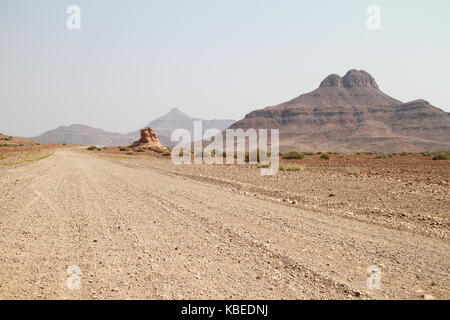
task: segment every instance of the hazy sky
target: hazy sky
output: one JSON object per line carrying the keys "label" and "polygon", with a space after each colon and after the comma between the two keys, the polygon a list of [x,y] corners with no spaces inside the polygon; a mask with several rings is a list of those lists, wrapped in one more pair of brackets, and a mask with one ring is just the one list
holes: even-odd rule
{"label": "hazy sky", "polygon": [[[0,0],[0,132],[12,135],[33,136],[58,126],[79,123],[123,133],[133,131],[175,107],[195,117],[239,119],[252,110],[280,103],[315,89],[323,78],[332,73],[343,75],[349,69],[364,69],[373,75],[384,92],[404,102],[422,98],[440,108],[450,112],[450,1],[382,1],[376,0],[334,1],[189,0],[172,1],[52,0]],[[81,30],[68,30],[66,9],[73,3],[81,8]],[[381,30],[369,30],[366,25],[368,6],[374,4],[381,8]]]}

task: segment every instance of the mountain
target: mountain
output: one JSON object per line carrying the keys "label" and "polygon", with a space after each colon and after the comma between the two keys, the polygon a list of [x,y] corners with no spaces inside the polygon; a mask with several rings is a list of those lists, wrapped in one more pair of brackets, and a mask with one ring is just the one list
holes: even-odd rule
{"label": "mountain", "polygon": [[57,143],[78,144],[102,146],[121,145],[126,145],[131,143],[135,140],[139,138],[139,134],[132,133],[128,134],[124,134],[105,131],[105,130],[84,125],[76,124],[68,126],[61,126],[53,130],[48,131],[38,136],[31,138],[34,140],[46,143]]}
{"label": "mountain", "polygon": [[170,139],[172,132],[176,129],[180,128],[188,130],[191,134],[193,138],[194,121],[202,121],[203,132],[209,129],[214,129],[223,130],[227,128],[236,121],[235,120],[225,119],[226,120],[219,119],[209,120],[205,120],[197,118],[193,118],[182,112],[176,108],[173,108],[166,114],[150,122],[146,127],[152,128],[159,138],[162,143],[167,146],[172,146],[177,142],[172,142]]}
{"label": "mountain", "polygon": [[[74,124],[69,126],[61,126],[53,130],[48,131],[38,136],[31,138],[37,141],[48,143],[57,143],[78,144],[104,146],[111,146],[128,145],[140,138],[140,130],[125,134],[110,132],[101,129],[79,124]],[[151,122],[142,128],[150,127],[156,134],[163,145],[168,146],[172,146],[177,142],[172,142],[170,138],[173,130],[180,128],[188,129],[193,135],[193,125],[196,120],[202,121],[204,130],[211,128],[215,128],[222,130],[230,126],[235,120],[204,120],[191,117],[174,108],[165,115]]]}
{"label": "mountain", "polygon": [[285,150],[291,149],[333,151],[408,151],[412,152],[431,151],[442,149],[450,149],[450,118],[449,114],[431,105],[426,100],[420,100],[404,103],[389,96],[380,90],[374,78],[364,70],[349,70],[344,77],[332,74],[325,78],[317,89],[279,105],[256,110],[246,115],[244,119],[236,122],[230,128],[254,129],[264,128],[268,129],[275,128],[280,129],[280,149]]}

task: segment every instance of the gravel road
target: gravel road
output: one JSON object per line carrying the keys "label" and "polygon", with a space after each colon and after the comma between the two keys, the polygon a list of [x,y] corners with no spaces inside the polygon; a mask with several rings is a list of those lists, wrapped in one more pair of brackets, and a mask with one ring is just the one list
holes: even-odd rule
{"label": "gravel road", "polygon": [[[77,150],[59,149],[49,158],[23,166],[0,170],[0,299],[229,299],[407,299],[450,299],[450,245],[448,240],[385,227],[374,223],[357,221],[319,211],[310,211],[234,192],[204,181],[198,181],[172,172],[96,156]],[[380,290],[367,288],[367,268],[373,264],[380,268],[381,286]],[[80,287],[67,285],[67,279],[73,279],[73,270],[80,270]]]}

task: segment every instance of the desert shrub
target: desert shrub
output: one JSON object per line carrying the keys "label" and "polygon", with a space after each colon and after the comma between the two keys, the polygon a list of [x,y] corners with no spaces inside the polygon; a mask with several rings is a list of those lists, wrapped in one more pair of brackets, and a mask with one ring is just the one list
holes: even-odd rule
{"label": "desert shrub", "polygon": [[280,164],[279,167],[279,171],[286,171],[286,166],[285,168],[284,164]]}
{"label": "desert shrub", "polygon": [[450,160],[450,151],[440,151],[433,154],[433,160]]}
{"label": "desert shrub", "polygon": [[97,150],[97,147],[93,146],[90,146],[86,149],[90,151]]}
{"label": "desert shrub", "polygon": [[315,154],[317,155],[321,155],[323,153],[321,152],[320,151]]}
{"label": "desert shrub", "polygon": [[406,152],[402,152],[401,151],[400,156],[406,156],[409,154]]}
{"label": "desert shrub", "polygon": [[125,153],[128,155],[133,155],[133,153],[129,151]]}
{"label": "desert shrub", "polygon": [[164,156],[171,156],[171,152],[170,151],[166,151],[161,154]]}
{"label": "desert shrub", "polygon": [[290,152],[282,153],[281,155],[282,159],[302,159],[304,158],[304,154],[300,153],[296,151],[288,151]]}
{"label": "desert shrub", "polygon": [[269,164],[262,164],[257,167],[261,168],[270,168],[271,165]]}
{"label": "desert shrub", "polygon": [[312,152],[306,151],[308,152],[303,152],[304,155],[314,155],[314,152]]}
{"label": "desert shrub", "polygon": [[120,147],[119,151],[124,152],[128,151],[129,149],[125,147]]}
{"label": "desert shrub", "polygon": [[376,155],[375,158],[376,159],[387,159],[388,157],[388,155],[384,154],[378,154],[380,155]]}
{"label": "desert shrub", "polygon": [[289,164],[286,169],[288,171],[300,171],[304,170],[304,168],[295,164]]}
{"label": "desert shrub", "polygon": [[320,158],[320,159],[329,160],[330,158],[330,156],[326,153],[325,153],[321,155]]}
{"label": "desert shrub", "polygon": [[142,148],[138,148],[134,151],[137,152],[144,152],[146,151]]}
{"label": "desert shrub", "polygon": [[165,150],[154,147],[150,147],[149,150],[159,153],[164,153]]}
{"label": "desert shrub", "polygon": [[354,175],[357,176],[361,174],[361,172],[360,168],[356,167],[350,167],[346,168],[346,173],[350,175]]}

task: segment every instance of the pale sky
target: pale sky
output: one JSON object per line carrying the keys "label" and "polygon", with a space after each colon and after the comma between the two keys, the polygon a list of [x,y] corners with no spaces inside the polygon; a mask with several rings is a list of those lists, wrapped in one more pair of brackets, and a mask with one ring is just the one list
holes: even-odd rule
{"label": "pale sky", "polygon": [[[62,125],[79,123],[123,133],[133,131],[175,107],[192,116],[206,119],[221,118],[240,119],[252,110],[278,104],[315,89],[323,78],[332,73],[343,75],[348,69],[364,69],[373,75],[383,92],[405,102],[421,98],[450,113],[450,91],[448,87],[450,75],[450,1],[347,0],[335,1],[191,0],[165,1],[59,0],[0,0],[0,132],[20,136],[33,136]],[[81,8],[81,30],[68,30],[66,8],[73,4]],[[368,15],[366,11],[371,4],[381,8],[381,30],[369,30],[366,25]]]}

